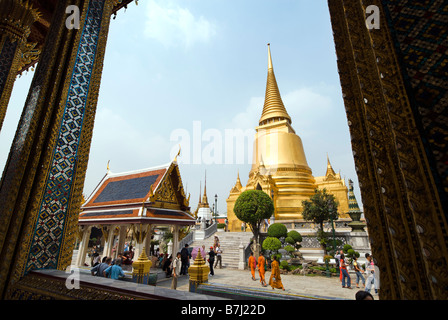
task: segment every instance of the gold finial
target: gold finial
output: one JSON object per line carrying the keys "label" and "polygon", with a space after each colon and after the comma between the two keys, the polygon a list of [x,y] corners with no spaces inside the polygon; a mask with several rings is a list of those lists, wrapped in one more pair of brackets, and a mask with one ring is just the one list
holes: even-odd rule
{"label": "gold finial", "polygon": [[179,143],[179,150],[173,161],[176,162],[177,162],[177,157],[180,155],[181,151],[181,147]]}
{"label": "gold finial", "polygon": [[270,43],[266,44],[268,45],[268,69],[273,69],[272,59],[271,56],[270,47]]}
{"label": "gold finial", "polygon": [[109,167],[110,160],[108,160],[107,165],[107,173],[111,172],[110,171],[110,165]]}

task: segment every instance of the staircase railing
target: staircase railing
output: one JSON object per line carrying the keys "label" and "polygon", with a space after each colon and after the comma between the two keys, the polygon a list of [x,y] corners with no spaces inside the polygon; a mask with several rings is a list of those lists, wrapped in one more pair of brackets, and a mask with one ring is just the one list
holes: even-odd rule
{"label": "staircase railing", "polygon": [[216,231],[217,233],[217,223],[213,223],[213,224],[209,226],[209,227],[204,230],[204,239],[208,238],[209,237],[215,233]]}
{"label": "staircase railing", "polygon": [[190,230],[190,231],[183,239],[179,241],[179,250],[186,246],[184,245],[186,244],[190,245],[194,240],[194,230]]}

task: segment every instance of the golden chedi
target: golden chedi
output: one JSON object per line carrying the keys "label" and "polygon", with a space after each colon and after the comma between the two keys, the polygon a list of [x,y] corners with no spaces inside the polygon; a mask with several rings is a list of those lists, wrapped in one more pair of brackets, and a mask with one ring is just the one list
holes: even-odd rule
{"label": "golden chedi", "polygon": [[[253,160],[247,184],[243,187],[238,174],[237,182],[230,192],[227,202],[227,215],[230,231],[241,231],[241,222],[235,215],[233,210],[236,199],[244,190],[262,190],[273,198],[275,210],[275,220],[303,220],[302,213],[302,201],[307,200],[314,194],[314,190],[319,187],[307,162],[301,138],[295,132],[291,125],[292,121],[283,103],[274,73],[269,43],[268,46],[268,71],[264,106],[255,135],[253,151]],[[344,187],[345,189],[345,198],[347,198],[347,188],[339,176],[338,183],[334,184],[327,183],[328,187],[336,187],[342,190],[337,201],[344,202]],[[331,188],[326,189],[331,192]]]}

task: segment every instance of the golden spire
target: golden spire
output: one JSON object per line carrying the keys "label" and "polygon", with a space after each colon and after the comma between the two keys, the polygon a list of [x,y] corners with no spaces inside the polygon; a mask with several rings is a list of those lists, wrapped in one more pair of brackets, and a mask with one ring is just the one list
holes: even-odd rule
{"label": "golden spire", "polygon": [[204,194],[202,200],[202,204],[207,205],[208,205],[208,201],[206,191],[206,171],[205,174],[205,179],[204,190]]}
{"label": "golden spire", "polygon": [[201,191],[202,193],[201,186],[201,180],[200,182],[200,186],[199,199],[199,206],[201,203]]}
{"label": "golden spire", "polygon": [[239,171],[238,169],[237,180],[237,181],[235,185],[236,186],[240,189],[242,188],[242,186],[239,175]]}
{"label": "golden spire", "polygon": [[291,124],[291,119],[287,112],[285,107],[282,101],[274,73],[270,49],[270,45],[268,42],[268,71],[266,87],[265,100],[261,117],[259,121],[260,125],[267,123],[267,120],[272,120],[276,121],[281,120],[288,120],[289,124]]}
{"label": "golden spire", "polygon": [[333,169],[329,160],[328,153],[327,155],[327,166],[326,177],[328,177],[330,175],[336,176],[336,175]]}

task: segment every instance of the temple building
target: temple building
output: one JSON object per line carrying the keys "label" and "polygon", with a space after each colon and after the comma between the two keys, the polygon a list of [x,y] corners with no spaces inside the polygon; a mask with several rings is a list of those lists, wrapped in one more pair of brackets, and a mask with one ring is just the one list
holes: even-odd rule
{"label": "temple building", "polygon": [[197,208],[195,212],[195,216],[200,222],[211,221],[212,221],[213,217],[213,213],[209,206],[206,188],[206,180],[205,178],[204,193],[201,199],[201,190],[199,196],[199,200]]}
{"label": "temple building", "polygon": [[[132,233],[136,243],[134,256],[139,257],[143,249],[148,257],[152,230],[163,225],[171,227],[173,232],[173,251],[178,252],[179,228],[195,224],[195,219],[190,212],[189,201],[185,194],[176,158],[175,160],[162,166],[122,173],[113,173],[109,170],[82,206],[78,222],[81,241],[79,251],[77,265],[83,265],[86,253],[91,228],[95,226],[101,230],[105,240],[103,256],[113,256],[124,251],[126,234]],[[119,243],[113,253],[112,248],[115,243]]]}
{"label": "temple building", "polygon": [[230,231],[239,231],[242,223],[235,215],[233,210],[236,199],[244,190],[262,190],[273,198],[275,211],[275,220],[302,221],[302,201],[307,200],[313,195],[316,188],[322,189],[326,188],[328,192],[334,194],[339,204],[338,210],[341,218],[346,218],[348,210],[348,190],[340,174],[336,174],[327,157],[327,171],[324,177],[313,177],[312,171],[307,162],[305,153],[301,139],[295,132],[292,126],[292,121],[283,103],[274,73],[269,43],[268,46],[268,69],[265,99],[261,117],[255,134],[252,167],[249,173],[249,179],[245,187],[243,187],[238,173],[237,181],[231,190],[227,202],[227,213]]}

